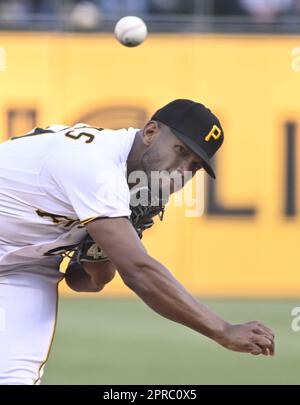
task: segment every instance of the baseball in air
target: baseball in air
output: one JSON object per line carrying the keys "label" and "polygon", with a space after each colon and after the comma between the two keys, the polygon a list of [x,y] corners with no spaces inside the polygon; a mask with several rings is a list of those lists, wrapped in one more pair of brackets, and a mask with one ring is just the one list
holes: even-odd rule
{"label": "baseball in air", "polygon": [[128,47],[135,47],[139,45],[146,39],[147,35],[147,27],[145,23],[141,18],[134,16],[127,16],[120,19],[116,24],[114,32],[116,37],[121,44]]}

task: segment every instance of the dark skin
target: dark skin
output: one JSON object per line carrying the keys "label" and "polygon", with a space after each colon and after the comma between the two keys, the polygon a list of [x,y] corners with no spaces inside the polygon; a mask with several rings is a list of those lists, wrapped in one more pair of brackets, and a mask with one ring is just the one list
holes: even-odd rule
{"label": "dark skin", "polygon": [[[146,125],[143,131],[138,132],[132,149],[128,157],[127,165],[128,175],[134,171],[144,171],[149,179],[152,171],[165,172],[171,173],[176,171],[181,177],[183,186],[185,181],[183,174],[188,171],[194,176],[198,170],[202,169],[202,159],[192,151],[174,135],[170,128],[163,124],[154,121],[150,121]],[[174,192],[173,186],[175,185],[171,183],[171,193]]]}
{"label": "dark skin", "polygon": [[[93,221],[87,225],[87,230],[96,243],[103,248],[110,260],[106,262],[86,264],[84,268],[76,264],[68,268],[66,274],[67,284],[76,291],[100,291],[114,277],[116,269],[127,286],[132,290],[151,308],[163,317],[184,325],[212,339],[226,348],[235,351],[249,353],[255,355],[274,355],[274,334],[269,328],[256,321],[235,325],[228,323],[193,297],[189,293],[173,276],[168,269],[148,254],[131,224],[126,218],[109,218]],[[169,128],[154,121],[149,121],[143,130],[138,132],[127,162],[128,175],[135,170],[142,170],[148,175],[154,170],[179,171],[183,176],[183,171],[192,171],[194,175],[202,166],[201,159],[179,141]]]}

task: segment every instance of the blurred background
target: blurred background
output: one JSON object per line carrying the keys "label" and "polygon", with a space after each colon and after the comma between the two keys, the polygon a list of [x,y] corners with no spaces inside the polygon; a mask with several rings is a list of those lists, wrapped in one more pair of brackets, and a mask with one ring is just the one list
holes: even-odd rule
{"label": "blurred background", "polygon": [[[116,279],[100,294],[84,295],[73,293],[62,283],[56,336],[45,373],[43,384],[300,384],[300,349],[296,315],[300,312],[299,231],[299,202],[298,171],[300,108],[300,0],[86,0],[82,1],[34,0],[0,0],[0,132],[2,141],[13,135],[21,135],[36,126],[44,127],[54,123],[71,125],[78,122],[110,128],[141,127],[156,109],[175,98],[190,98],[205,103],[219,116],[225,130],[225,143],[215,161],[217,181],[205,180],[205,214],[199,218],[186,217],[186,207],[168,206],[164,220],[145,233],[143,240],[150,254],[162,261],[189,290],[228,320],[234,322],[260,319],[276,331],[278,344],[276,358],[258,358],[229,352],[191,331],[157,316]],[[125,48],[116,41],[112,32],[116,21],[126,15],[137,15],[147,22],[149,35],[145,43],[136,48]]]}

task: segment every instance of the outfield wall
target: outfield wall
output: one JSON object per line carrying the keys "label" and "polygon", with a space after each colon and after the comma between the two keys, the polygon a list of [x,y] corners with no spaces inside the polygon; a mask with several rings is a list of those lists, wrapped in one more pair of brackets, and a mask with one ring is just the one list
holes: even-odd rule
{"label": "outfield wall", "polygon": [[[285,296],[300,295],[300,224],[298,174],[300,111],[300,51],[300,37],[259,36],[250,38],[237,36],[173,35],[151,35],[142,46],[132,49],[122,47],[109,35],[89,35],[29,33],[0,33],[1,54],[5,54],[5,61],[1,60],[0,83],[0,132],[3,140],[10,135],[20,135],[34,126],[46,126],[53,123],[72,124],[79,121],[106,127],[141,126],[157,108],[175,98],[194,98],[208,105],[220,116],[225,132],[225,143],[216,161],[217,182],[205,184],[206,212],[201,218],[185,218],[185,208],[168,208],[164,221],[148,231],[143,239],[150,253],[164,263],[188,289],[197,294],[211,296]],[[107,290],[106,294],[129,294],[118,279]]]}

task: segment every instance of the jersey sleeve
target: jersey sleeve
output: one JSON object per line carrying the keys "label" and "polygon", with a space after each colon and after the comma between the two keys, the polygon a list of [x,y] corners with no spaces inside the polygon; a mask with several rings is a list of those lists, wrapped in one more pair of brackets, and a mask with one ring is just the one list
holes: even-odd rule
{"label": "jersey sleeve", "polygon": [[67,157],[64,153],[53,154],[53,159],[49,159],[44,168],[47,171],[52,183],[56,185],[60,190],[65,199],[73,208],[81,223],[86,224],[99,217],[129,217],[131,212],[129,208],[130,195],[123,167],[116,164],[110,157],[92,152],[88,149],[90,144],[83,149],[73,147]]}

